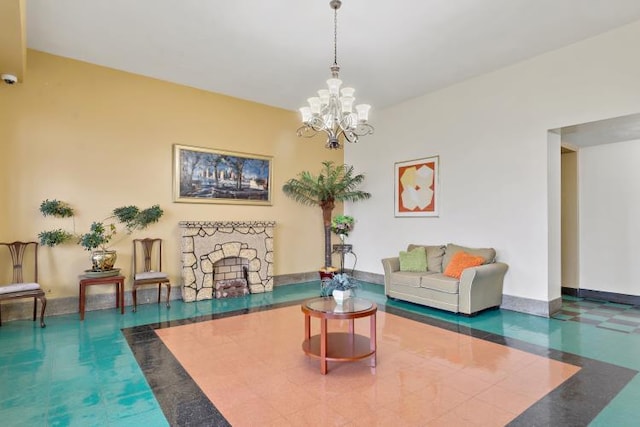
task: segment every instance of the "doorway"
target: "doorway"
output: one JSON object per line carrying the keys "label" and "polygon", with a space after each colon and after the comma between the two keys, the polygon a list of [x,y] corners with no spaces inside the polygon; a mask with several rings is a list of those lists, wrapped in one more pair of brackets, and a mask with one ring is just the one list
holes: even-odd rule
{"label": "doorway", "polygon": [[562,293],[576,294],[579,287],[579,229],[578,180],[578,149],[567,144],[561,145],[561,281]]}

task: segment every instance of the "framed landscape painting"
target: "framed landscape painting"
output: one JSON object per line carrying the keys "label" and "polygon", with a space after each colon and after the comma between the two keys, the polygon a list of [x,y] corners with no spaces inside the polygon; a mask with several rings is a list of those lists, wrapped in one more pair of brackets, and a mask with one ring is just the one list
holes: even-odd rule
{"label": "framed landscape painting", "polygon": [[395,183],[395,217],[423,217],[427,216],[436,217],[439,215],[439,156],[434,156],[426,158],[395,163],[394,175]]}
{"label": "framed landscape painting", "polygon": [[272,157],[266,156],[179,145],[175,144],[173,148],[174,176],[173,188],[174,202],[271,205],[271,189]]}

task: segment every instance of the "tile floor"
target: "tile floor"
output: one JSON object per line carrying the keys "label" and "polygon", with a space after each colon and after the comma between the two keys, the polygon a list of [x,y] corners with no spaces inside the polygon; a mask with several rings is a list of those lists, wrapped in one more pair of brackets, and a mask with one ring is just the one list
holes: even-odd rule
{"label": "tile floor", "polygon": [[[330,362],[327,376],[320,375],[318,359],[301,356],[302,327],[292,335],[291,325],[301,324],[301,308],[297,305],[156,330],[159,337],[231,425],[294,426],[319,424],[353,426],[388,425],[425,425],[434,426],[469,425],[503,426],[579,371],[580,367],[481,339],[453,332],[384,312],[377,313],[378,346],[377,357],[379,364],[372,369],[369,360],[349,363]],[[355,332],[367,336],[369,332],[369,319],[355,322]],[[347,321],[330,321],[329,330],[347,332]],[[312,335],[319,334],[319,321],[312,322]],[[333,402],[352,402],[345,405]]]}
{"label": "tile floor", "polygon": [[[320,284],[279,286],[274,293],[253,295],[245,298],[184,303],[176,301],[170,309],[152,304],[139,306],[137,314],[127,311],[123,317],[114,309],[88,312],[84,322],[79,322],[77,314],[47,317],[47,328],[41,329],[29,320],[5,322],[0,329],[0,417],[2,426],[157,426],[174,425],[230,425],[223,412],[230,407],[222,396],[207,398],[208,387],[200,388],[158,337],[190,324],[204,328],[201,324],[272,309],[297,308],[297,301],[316,295]],[[489,311],[473,318],[466,318],[401,302],[386,301],[380,286],[365,284],[360,296],[376,301],[387,320],[393,315],[439,329],[437,335],[446,331],[455,333],[455,341],[473,337],[533,356],[547,358],[581,368],[574,375],[512,420],[510,425],[564,425],[635,426],[640,413],[640,380],[636,374],[640,367],[640,334],[622,333],[582,322],[548,319],[502,310]],[[403,346],[385,356],[410,365],[415,355],[434,356],[420,340],[412,350]],[[468,412],[465,416],[451,410],[442,414],[469,418],[469,425],[487,425],[486,409],[476,402],[460,408]],[[274,329],[274,339],[282,340],[288,328],[297,341],[301,340],[303,316],[299,313],[300,320],[288,320]],[[278,368],[277,361],[264,345],[267,352],[260,357],[258,367],[240,376],[245,382],[249,373],[260,379],[264,369]],[[338,373],[348,377],[362,371],[360,364],[343,364],[330,371],[323,381],[339,380]],[[313,375],[318,362],[305,360],[301,350],[300,366]],[[420,406],[415,394],[407,393],[402,405],[413,408]],[[427,425],[427,421],[406,415],[405,425]],[[301,421],[306,424],[323,425],[317,412],[309,411],[315,417]],[[383,408],[377,420],[379,425],[385,425],[386,416]],[[507,370],[507,365],[494,360],[498,370]],[[211,353],[212,362],[226,353]],[[256,388],[246,392],[257,394],[260,389],[256,380]],[[245,425],[244,420],[237,418],[233,425]],[[347,417],[344,426],[358,422]],[[527,390],[527,381],[522,380],[521,391]],[[382,370],[383,359],[379,359],[378,373]],[[206,375],[215,376],[216,370],[206,371]],[[392,425],[403,425],[394,417]],[[509,400],[517,401],[510,392]]]}
{"label": "tile floor", "polygon": [[562,310],[554,314],[552,318],[568,321],[574,321],[594,325],[599,328],[611,330],[626,333],[631,333],[640,334],[640,307],[587,298],[565,296],[564,298]]}

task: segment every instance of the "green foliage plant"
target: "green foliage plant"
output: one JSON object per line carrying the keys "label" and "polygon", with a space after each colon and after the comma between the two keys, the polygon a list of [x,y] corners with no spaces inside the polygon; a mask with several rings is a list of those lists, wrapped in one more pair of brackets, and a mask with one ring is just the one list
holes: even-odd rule
{"label": "green foliage plant", "polygon": [[[52,247],[69,241],[76,238],[78,244],[88,251],[98,249],[107,250],[109,244],[117,233],[116,223],[123,223],[127,235],[136,230],[141,230],[160,219],[164,213],[158,204],[144,210],[132,205],[116,208],[112,211],[112,215],[101,221],[92,222],[89,232],[77,235],[75,231],[75,222],[72,232],[59,229],[38,233],[40,244]],[[41,203],[40,210],[43,216],[68,217],[74,218],[75,212],[67,203],[48,199]]]}
{"label": "green foliage plant", "polygon": [[332,278],[332,279],[324,283],[321,292],[321,296],[330,296],[334,290],[339,290],[341,291],[350,290],[354,296],[356,291],[360,286],[360,284],[357,280],[345,273],[335,273]]}
{"label": "green foliage plant", "polygon": [[[39,209],[43,216],[51,216],[59,218],[73,218],[75,213],[72,207],[65,202],[54,199],[53,200],[45,199],[40,205]],[[44,231],[38,234],[38,237],[41,245],[52,247],[70,241],[74,236],[75,234],[59,228],[54,230]]]}

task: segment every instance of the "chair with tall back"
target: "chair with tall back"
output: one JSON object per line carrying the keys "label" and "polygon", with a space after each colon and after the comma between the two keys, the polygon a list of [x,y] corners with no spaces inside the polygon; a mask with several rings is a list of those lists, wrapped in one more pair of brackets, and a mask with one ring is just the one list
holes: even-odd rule
{"label": "chair with tall back", "polygon": [[143,239],[133,239],[134,250],[133,255],[134,260],[133,264],[134,272],[134,276],[132,293],[133,303],[133,311],[137,311],[137,291],[138,287],[148,285],[158,285],[158,304],[161,300],[162,285],[167,286],[166,305],[168,309],[170,306],[170,299],[171,285],[167,274],[162,272],[162,239],[156,238],[145,238]]}
{"label": "chair with tall back", "polygon": [[[11,283],[0,285],[0,303],[7,300],[30,298],[34,298],[33,317],[33,321],[36,321],[37,303],[38,298],[41,302],[40,327],[45,328],[44,317],[47,301],[44,292],[38,283],[38,248],[39,244],[36,242],[28,242],[14,241],[16,242],[4,243],[0,242],[0,246],[6,247],[10,254],[12,266]],[[1,325],[1,304],[0,306],[0,327]],[[4,276],[0,280],[5,281]],[[25,279],[33,281],[25,281]]]}

